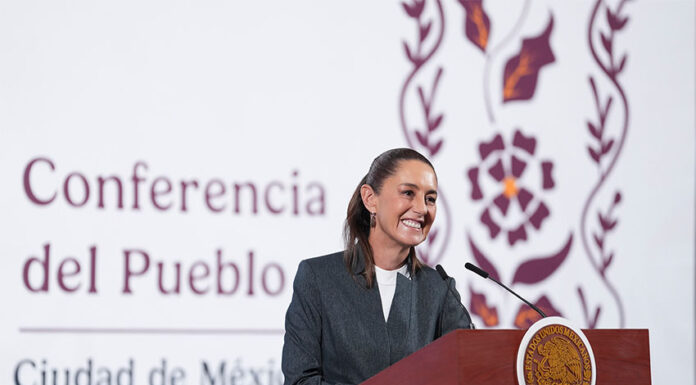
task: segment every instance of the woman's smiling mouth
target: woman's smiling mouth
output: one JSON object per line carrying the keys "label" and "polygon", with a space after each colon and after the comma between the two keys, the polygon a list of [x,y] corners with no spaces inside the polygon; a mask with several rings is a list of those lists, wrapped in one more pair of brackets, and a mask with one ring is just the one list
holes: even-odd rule
{"label": "woman's smiling mouth", "polygon": [[405,225],[405,226],[416,229],[422,229],[423,223],[415,220],[409,219],[404,219],[400,221]]}

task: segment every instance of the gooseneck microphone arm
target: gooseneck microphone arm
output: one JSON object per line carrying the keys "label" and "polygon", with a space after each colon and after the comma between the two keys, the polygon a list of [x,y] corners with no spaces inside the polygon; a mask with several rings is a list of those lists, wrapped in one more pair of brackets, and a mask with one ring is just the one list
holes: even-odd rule
{"label": "gooseneck microphone arm", "polygon": [[[443,267],[439,263],[436,267],[436,270],[440,275],[443,280],[447,282],[447,286],[450,293],[456,299],[457,297],[454,292],[451,286],[452,281],[445,271]],[[459,300],[458,302],[462,309],[464,313],[467,317],[469,322],[469,328],[474,329],[476,328],[470,315],[468,311],[464,305]],[[442,317],[440,320],[440,331],[442,331]]]}
{"label": "gooseneck microphone arm", "polygon": [[533,309],[542,316],[543,319],[547,317],[544,312],[537,307],[520,296],[515,292],[494,278],[487,272],[472,264],[467,262],[465,264],[465,268],[477,274],[485,279],[489,279],[493,281],[499,285],[507,290]]}

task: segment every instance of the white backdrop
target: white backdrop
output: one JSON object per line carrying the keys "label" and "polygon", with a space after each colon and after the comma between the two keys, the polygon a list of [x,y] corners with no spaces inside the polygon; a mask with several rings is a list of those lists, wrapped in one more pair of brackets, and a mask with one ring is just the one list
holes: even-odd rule
{"label": "white backdrop", "polygon": [[[374,156],[389,148],[411,146],[431,157],[437,169],[442,194],[437,221],[438,237],[422,250],[430,263],[441,263],[458,281],[458,289],[480,328],[513,328],[533,322],[513,298],[463,270],[465,261],[478,261],[472,243],[503,280],[532,300],[588,328],[649,328],[653,383],[694,383],[694,122],[694,3],[689,1],[501,1],[467,2],[427,0],[417,16],[418,2],[293,2],[155,1],[106,2],[6,1],[0,4],[0,236],[0,346],[0,383],[49,385],[57,370],[57,383],[84,384],[190,384],[282,384],[280,368],[284,315],[292,293],[292,281],[299,260],[339,250],[347,200]],[[508,236],[527,216],[516,209],[521,195],[512,194],[510,212],[488,211],[501,230],[494,238],[481,215],[503,187],[481,162],[480,146],[500,135],[506,150],[493,154],[507,163],[516,131],[536,142],[524,173],[512,181],[534,195],[531,211],[542,201],[549,212],[537,228],[527,221],[524,239]],[[601,125],[589,78],[597,86],[601,112],[611,96],[601,140],[588,133],[588,122]],[[467,172],[478,167],[482,198],[476,198]],[[552,261],[517,274],[524,262],[556,255]],[[598,139],[607,148],[597,166],[586,147],[597,148]],[[627,20],[624,27],[611,29],[605,10]],[[600,63],[618,68],[624,53],[628,58],[614,78],[601,70]],[[542,163],[552,165],[545,186]],[[600,227],[598,212],[614,226]],[[515,56],[530,60],[526,73]],[[414,131],[430,135],[425,146]],[[430,104],[428,122],[424,123],[424,104]],[[600,34],[612,35],[608,49]],[[167,293],[175,287],[178,268],[179,292]],[[506,95],[524,99],[503,101]]]}

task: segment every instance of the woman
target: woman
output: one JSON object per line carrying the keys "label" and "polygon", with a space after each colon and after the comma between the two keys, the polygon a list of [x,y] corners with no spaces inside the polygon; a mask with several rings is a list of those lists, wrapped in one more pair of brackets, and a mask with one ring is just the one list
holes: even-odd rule
{"label": "woman", "polygon": [[302,261],[295,276],[293,297],[286,316],[286,330],[282,364],[286,384],[353,384],[361,382],[448,332],[458,328],[469,328],[471,321],[455,289],[454,296],[437,272],[420,262],[416,256],[415,246],[426,240],[436,214],[437,178],[432,164],[422,155],[412,149],[393,149],[382,154],[374,160],[367,174],[357,187],[349,203],[344,232],[346,251]]}

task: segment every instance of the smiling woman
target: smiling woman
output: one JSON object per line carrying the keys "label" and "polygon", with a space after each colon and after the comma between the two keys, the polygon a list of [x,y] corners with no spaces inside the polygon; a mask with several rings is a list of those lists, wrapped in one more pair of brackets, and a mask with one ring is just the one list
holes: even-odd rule
{"label": "smiling woman", "polygon": [[368,288],[373,286],[374,265],[392,271],[404,264],[408,256],[413,256],[412,274],[423,265],[415,256],[415,246],[425,240],[436,215],[437,178],[432,164],[422,154],[410,149],[396,149],[385,152],[374,160],[367,174],[359,184],[349,204],[344,234],[346,242],[345,260],[349,270],[357,256],[356,250],[359,246],[365,254],[365,277]]}
{"label": "smiling woman", "polygon": [[436,215],[437,181],[434,170],[430,164],[420,160],[401,160],[394,174],[387,178],[381,183],[365,183],[360,186],[360,201],[370,213],[372,231],[369,232],[369,244],[372,250],[372,256],[376,265],[389,270],[395,269],[402,265],[412,248],[425,240]]}
{"label": "smiling woman", "polygon": [[286,330],[282,364],[286,384],[308,383],[317,384],[349,384],[362,382],[439,337],[457,328],[468,328],[472,326],[468,312],[461,305],[459,294],[454,290],[452,295],[438,273],[417,259],[415,247],[425,240],[436,216],[437,200],[437,177],[433,166],[422,154],[410,149],[392,149],[375,158],[367,174],[359,183],[349,203],[344,230],[346,251],[301,261],[295,278],[293,298],[286,314]]}

